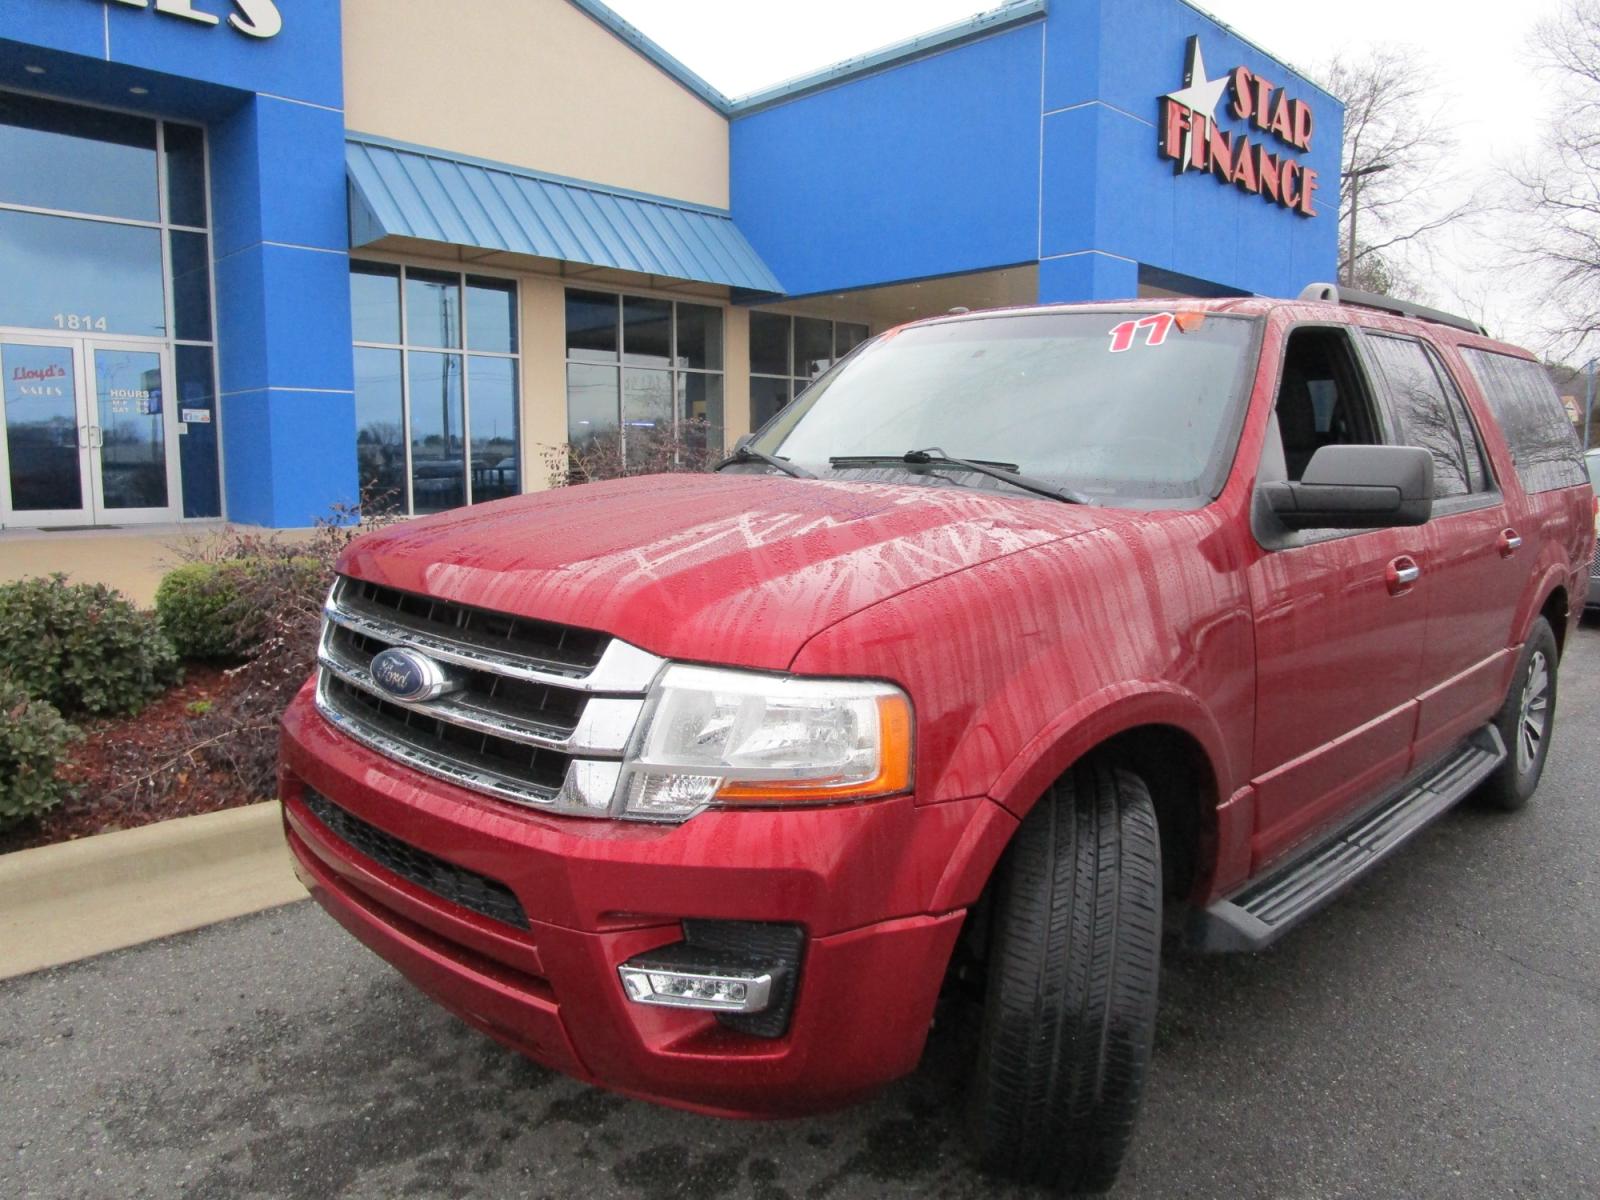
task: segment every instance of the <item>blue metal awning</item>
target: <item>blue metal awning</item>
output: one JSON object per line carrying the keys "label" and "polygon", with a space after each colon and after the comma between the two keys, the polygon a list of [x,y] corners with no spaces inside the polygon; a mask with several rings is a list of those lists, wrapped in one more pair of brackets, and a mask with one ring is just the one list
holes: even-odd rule
{"label": "blue metal awning", "polygon": [[351,245],[356,249],[391,235],[501,251],[769,293],[781,293],[783,288],[724,210],[535,173],[505,165],[353,134],[347,139]]}

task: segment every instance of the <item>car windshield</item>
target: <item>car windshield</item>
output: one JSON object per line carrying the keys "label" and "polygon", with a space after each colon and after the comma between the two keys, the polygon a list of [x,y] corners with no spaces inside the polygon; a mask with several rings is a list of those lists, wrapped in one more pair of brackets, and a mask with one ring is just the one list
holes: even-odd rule
{"label": "car windshield", "polygon": [[[829,372],[761,430],[752,445],[824,476],[859,477],[866,464],[838,463],[845,458],[897,458],[909,451],[936,448],[950,456],[993,463],[1085,493],[1095,503],[1132,507],[1198,507],[1218,494],[1233,457],[1255,354],[1259,321],[1208,312],[1101,311],[1007,314],[913,326],[879,338]],[[943,482],[1011,490],[1007,484],[946,467],[935,472]]]}

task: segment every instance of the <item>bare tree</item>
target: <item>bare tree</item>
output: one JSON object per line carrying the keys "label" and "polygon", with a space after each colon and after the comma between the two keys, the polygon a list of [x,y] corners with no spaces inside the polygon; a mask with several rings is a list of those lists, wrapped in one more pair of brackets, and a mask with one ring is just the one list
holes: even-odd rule
{"label": "bare tree", "polygon": [[1519,235],[1521,262],[1544,271],[1547,286],[1542,289],[1552,345],[1573,352],[1592,348],[1593,335],[1600,331],[1600,0],[1568,0],[1559,15],[1537,26],[1531,42],[1537,67],[1551,79],[1554,107],[1536,155],[1510,172],[1520,211],[1527,227]]}
{"label": "bare tree", "polygon": [[1449,204],[1442,199],[1458,191],[1459,181],[1448,166],[1456,143],[1447,119],[1448,106],[1429,67],[1418,63],[1415,52],[1398,46],[1377,46],[1360,57],[1337,55],[1322,71],[1328,90],[1345,104],[1339,216],[1341,232],[1339,282],[1360,289],[1412,296],[1426,290],[1416,276],[1429,265],[1431,235],[1477,210],[1476,198],[1469,196]]}

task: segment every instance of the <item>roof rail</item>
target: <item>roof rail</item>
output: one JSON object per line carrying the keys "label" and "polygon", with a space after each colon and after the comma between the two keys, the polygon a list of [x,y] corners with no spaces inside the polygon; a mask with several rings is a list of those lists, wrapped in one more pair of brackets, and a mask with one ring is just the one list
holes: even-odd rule
{"label": "roof rail", "polygon": [[1381,295],[1343,287],[1330,283],[1311,283],[1304,288],[1297,299],[1304,301],[1321,301],[1363,307],[1398,315],[1442,324],[1487,337],[1487,331],[1482,325],[1467,318],[1422,305]]}

